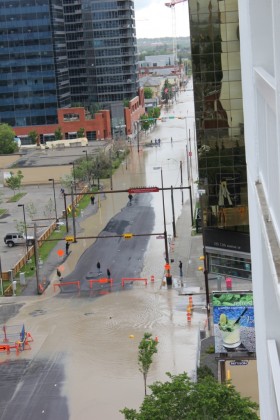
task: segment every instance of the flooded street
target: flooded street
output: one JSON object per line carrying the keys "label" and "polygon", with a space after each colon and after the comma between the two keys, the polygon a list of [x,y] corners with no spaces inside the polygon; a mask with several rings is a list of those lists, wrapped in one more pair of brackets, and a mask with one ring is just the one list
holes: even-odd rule
{"label": "flooded street", "polygon": [[[157,380],[166,381],[165,372],[178,373],[185,371],[192,375],[196,366],[196,350],[200,326],[205,320],[205,314],[195,312],[191,323],[187,323],[186,312],[188,296],[179,296],[175,289],[169,290],[162,286],[164,270],[164,241],[153,236],[147,238],[147,246],[143,256],[143,270],[141,277],[155,276],[155,282],[145,286],[142,282],[94,299],[89,295],[55,293],[50,286],[43,296],[25,298],[26,303],[17,316],[10,320],[8,324],[24,324],[34,338],[31,350],[9,358],[17,360],[25,358],[41,365],[45,363],[58,373],[50,377],[45,385],[46,399],[42,398],[39,416],[49,419],[85,420],[89,419],[112,420],[124,418],[118,411],[125,407],[138,408],[144,397],[144,382],[138,367],[138,345],[145,332],[150,332],[159,339],[158,350],[148,376],[148,385]],[[141,147],[139,154],[134,144],[127,160],[113,176],[113,190],[127,189],[131,187],[152,186],[163,187],[179,187],[181,183],[180,160],[182,164],[183,186],[189,186],[188,178],[186,146],[188,129],[191,128],[191,142],[193,142],[192,120],[168,120],[164,123],[159,122],[153,132],[147,135],[147,143],[156,138],[161,138],[161,147]],[[128,202],[127,193],[108,193],[100,201],[98,212],[87,217],[87,209],[78,227],[82,235],[97,236],[114,214],[118,213]],[[84,238],[79,244],[71,244],[72,256],[63,263],[64,275],[71,273],[80,257],[93,240]],[[162,192],[151,193],[151,205],[155,214],[153,232],[164,233]],[[193,114],[191,92],[182,92],[176,105],[165,114],[183,117]],[[171,191],[164,191],[167,231],[169,238],[173,237]],[[59,398],[61,404],[64,396],[68,412],[62,416],[53,414],[50,399]],[[174,190],[174,207],[176,221],[182,210],[182,191]],[[191,225],[190,219],[186,224],[185,232],[177,232],[177,235],[190,235]],[[183,190],[183,202],[189,204],[189,190]],[[110,189],[108,180],[103,189]],[[1,355],[1,362],[6,357]],[[35,407],[31,414],[36,414]]]}

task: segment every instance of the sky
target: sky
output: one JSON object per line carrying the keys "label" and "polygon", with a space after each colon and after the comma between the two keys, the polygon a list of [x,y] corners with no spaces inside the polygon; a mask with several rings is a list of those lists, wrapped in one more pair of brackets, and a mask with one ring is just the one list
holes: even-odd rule
{"label": "sky", "polygon": [[[136,34],[137,38],[146,38],[169,37],[173,37],[172,24],[172,9],[164,5],[166,2],[170,2],[172,0],[134,0],[136,27]],[[189,36],[188,2],[187,1],[176,4],[175,8],[176,36]]]}

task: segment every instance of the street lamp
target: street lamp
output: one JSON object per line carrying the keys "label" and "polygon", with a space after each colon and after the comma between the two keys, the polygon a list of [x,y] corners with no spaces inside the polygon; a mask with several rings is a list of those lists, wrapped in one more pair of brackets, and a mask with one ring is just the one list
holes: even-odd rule
{"label": "street lamp", "polygon": [[18,207],[22,207],[23,211],[24,224],[25,232],[26,245],[27,255],[28,253],[28,247],[27,232],[26,218],[25,213],[25,205],[23,204],[18,204]]}
{"label": "street lamp", "polygon": [[55,208],[55,212],[56,222],[58,221],[57,210],[56,202],[55,187],[54,179],[52,178],[50,179],[48,179],[48,181],[52,181],[53,187],[54,203]]}
{"label": "street lamp", "polygon": [[89,187],[90,189],[90,179],[89,170],[88,159],[88,155],[87,150],[83,150],[83,153],[87,154],[86,155],[87,169],[87,174]]}
{"label": "street lamp", "polygon": [[154,170],[160,169],[161,171],[161,181],[162,201],[163,211],[164,231],[165,251],[165,259],[166,263],[165,266],[167,273],[166,277],[167,281],[167,285],[170,286],[172,285],[172,277],[170,274],[169,255],[168,247],[167,234],[166,223],[165,204],[164,193],[163,178],[163,174],[162,167],[154,167]]}
{"label": "street lamp", "polygon": [[73,168],[72,170],[73,174],[73,179],[74,185],[75,195],[76,193],[76,186],[75,171],[75,165],[74,160],[73,162],[69,162],[69,164],[71,164]]}
{"label": "street lamp", "polygon": [[[180,186],[183,187],[183,176],[182,161],[180,160]],[[167,159],[168,161],[173,160],[178,163],[178,160],[173,158],[169,158]],[[182,195],[182,206],[184,202],[183,190],[181,191]]]}

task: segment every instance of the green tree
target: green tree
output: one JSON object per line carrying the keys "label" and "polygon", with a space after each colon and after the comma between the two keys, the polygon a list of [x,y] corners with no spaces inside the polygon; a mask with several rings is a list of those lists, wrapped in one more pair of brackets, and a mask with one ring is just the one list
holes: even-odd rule
{"label": "green tree", "polygon": [[149,119],[148,115],[144,114],[140,116],[140,123],[141,121],[140,125],[142,131],[143,129],[146,133],[147,132],[151,125],[151,121]]}
{"label": "green tree", "polygon": [[29,216],[31,220],[35,217],[37,213],[37,209],[34,203],[32,202],[30,202],[25,206],[26,210],[26,211]]}
{"label": "green tree", "polygon": [[22,180],[24,177],[22,173],[23,172],[19,170],[18,169],[17,174],[15,174],[12,172],[10,172],[10,177],[6,179],[6,185],[12,190],[13,190],[15,196],[15,191],[20,189]]}
{"label": "green tree", "polygon": [[36,144],[39,145],[39,137],[38,133],[34,130],[32,132],[31,130],[28,134],[28,135],[32,142],[32,144]]}
{"label": "green tree", "polygon": [[55,140],[61,140],[63,139],[63,135],[61,127],[58,127],[55,131]]}
{"label": "green tree", "polygon": [[248,398],[243,398],[235,389],[231,384],[222,384],[212,377],[208,375],[197,382],[192,382],[186,373],[175,375],[167,374],[169,381],[163,383],[158,381],[149,387],[152,391],[151,395],[145,396],[139,412],[133,409],[126,408],[121,411],[127,420],[212,420],[234,420],[238,419],[247,420],[256,420],[260,417],[255,413],[259,406]]}
{"label": "green tree", "polygon": [[168,103],[168,100],[172,99],[173,95],[172,88],[172,84],[166,79],[164,83],[164,85],[161,94],[162,99],[165,100],[166,104]]}
{"label": "green tree", "polygon": [[12,129],[8,124],[0,124],[0,154],[9,154],[13,153],[18,150],[18,147],[15,141],[14,142],[15,133]]}
{"label": "green tree", "polygon": [[144,384],[145,395],[147,395],[147,378],[148,372],[152,363],[154,354],[157,353],[157,347],[158,343],[157,340],[153,339],[151,333],[144,333],[144,336],[140,343],[138,347],[138,363],[140,372],[143,374]]}
{"label": "green tree", "polygon": [[80,128],[77,132],[77,137],[80,138],[84,137],[85,135],[85,129],[84,128]]}
{"label": "green tree", "polygon": [[153,98],[153,90],[149,87],[145,87],[144,90],[144,95],[145,99],[149,99]]}

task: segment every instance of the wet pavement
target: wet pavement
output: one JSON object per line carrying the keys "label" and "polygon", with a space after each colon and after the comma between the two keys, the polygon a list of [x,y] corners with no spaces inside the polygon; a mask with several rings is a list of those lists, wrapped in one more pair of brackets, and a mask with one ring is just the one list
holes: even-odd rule
{"label": "wet pavement", "polygon": [[[67,258],[59,258],[54,249],[48,262],[42,269],[42,275],[47,275],[51,283],[42,296],[34,296],[31,282],[29,296],[1,298],[0,322],[11,326],[24,324],[34,339],[30,350],[22,352],[17,356],[12,352],[8,355],[0,353],[0,375],[4,374],[0,396],[0,420],[13,418],[34,420],[42,417],[48,419],[120,419],[124,417],[118,411],[126,406],[136,409],[143,400],[144,388],[142,376],[138,369],[137,354],[138,345],[146,330],[159,338],[158,353],[155,357],[148,376],[148,383],[166,379],[165,372],[178,373],[185,371],[194,376],[197,363],[200,330],[206,328],[206,318],[203,274],[197,269],[200,264],[199,257],[202,253],[202,235],[192,236],[190,217],[189,195],[184,192],[183,207],[181,191],[174,191],[177,238],[173,238],[172,219],[172,209],[170,191],[165,192],[166,218],[170,255],[172,259],[173,288],[168,290],[164,283],[164,241],[153,236],[143,242],[138,249],[141,272],[136,274],[149,279],[147,287],[142,281],[109,292],[108,288],[101,288],[98,297],[89,290],[66,292],[54,291],[53,283],[57,282],[56,267],[62,268],[64,278],[71,275],[76,266],[91,258],[86,256],[89,245],[92,252],[92,265],[96,266],[96,256],[101,258],[106,252],[106,244],[99,249],[99,241],[95,245],[93,239],[83,239],[70,247],[71,253]],[[164,187],[180,186],[180,161],[182,161],[184,184],[188,186],[186,160],[186,132],[185,121],[173,120],[160,124],[147,136],[147,140],[161,137],[161,147],[142,147],[139,154],[133,145],[128,161],[114,175],[114,189],[125,189],[133,186],[154,185],[161,187],[161,174],[157,167],[162,168]],[[149,206],[147,227],[153,232],[163,232],[163,206],[161,193],[145,194],[135,206],[125,227],[117,223],[123,210],[127,210],[127,194],[109,193],[98,202],[86,210],[78,221],[78,231],[81,236],[96,236],[106,227],[107,231],[121,231],[137,224],[137,207]],[[118,261],[117,256],[104,262],[106,269],[110,261],[110,271],[126,276],[128,263]],[[191,322],[187,321],[186,310],[189,300],[188,296],[179,292],[192,288],[201,293],[193,297],[195,307]],[[189,109],[191,115],[191,102],[188,92],[182,94],[173,111],[183,115]],[[11,313],[11,318],[7,320],[7,312],[2,310],[6,305],[24,304]],[[178,260],[183,261],[183,277],[179,275]],[[129,253],[135,239],[130,239],[125,244]],[[149,281],[153,274],[155,282]],[[193,179],[195,172],[195,165],[193,165]],[[57,247],[65,246],[63,241]],[[112,221],[112,215],[118,216]]]}

